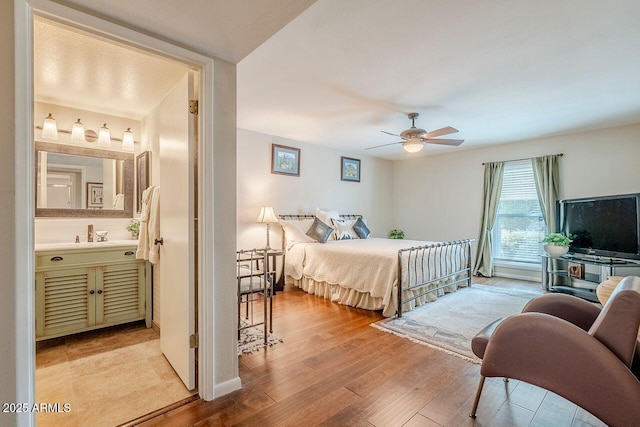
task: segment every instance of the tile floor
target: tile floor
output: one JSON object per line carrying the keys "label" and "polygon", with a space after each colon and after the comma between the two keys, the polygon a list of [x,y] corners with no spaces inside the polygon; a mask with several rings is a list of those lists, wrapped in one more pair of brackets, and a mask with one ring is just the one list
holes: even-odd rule
{"label": "tile floor", "polygon": [[38,342],[36,356],[36,402],[41,403],[69,403],[72,410],[68,413],[38,413],[37,426],[116,426],[181,400],[191,395],[161,353],[159,335],[155,330],[144,328],[144,323],[140,322],[61,338]]}

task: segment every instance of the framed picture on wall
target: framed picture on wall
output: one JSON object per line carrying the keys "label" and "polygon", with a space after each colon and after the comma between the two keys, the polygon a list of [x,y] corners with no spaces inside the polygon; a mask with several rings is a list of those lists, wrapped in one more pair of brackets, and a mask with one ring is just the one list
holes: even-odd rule
{"label": "framed picture on wall", "polygon": [[358,159],[346,157],[341,157],[341,180],[344,181],[356,182],[360,182],[360,169],[361,161]]}
{"label": "framed picture on wall", "polygon": [[87,189],[87,193],[86,197],[87,203],[87,208],[92,209],[103,209],[103,183],[88,182],[86,183]]}
{"label": "framed picture on wall", "polygon": [[300,177],[300,154],[301,150],[298,148],[285,146],[276,144],[272,144],[271,173],[274,174],[280,174]]}
{"label": "framed picture on wall", "polygon": [[142,193],[149,187],[150,183],[150,161],[151,151],[145,151],[136,157],[136,211],[140,214],[142,207]]}

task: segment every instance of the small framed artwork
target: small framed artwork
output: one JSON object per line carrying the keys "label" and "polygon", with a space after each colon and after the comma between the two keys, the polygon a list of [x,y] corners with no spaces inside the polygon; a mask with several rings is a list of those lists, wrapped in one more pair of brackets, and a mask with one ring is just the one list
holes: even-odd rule
{"label": "small framed artwork", "polygon": [[150,183],[150,158],[151,152],[147,151],[142,153],[136,157],[136,202],[136,209],[138,213],[141,212],[142,206],[142,193],[149,187]]}
{"label": "small framed artwork", "polygon": [[341,180],[343,181],[360,182],[360,169],[361,161],[358,159],[346,157],[341,157]]}
{"label": "small framed artwork", "polygon": [[280,174],[294,176],[300,176],[300,149],[298,148],[284,146],[276,144],[272,144],[271,173],[274,174]]}
{"label": "small framed artwork", "polygon": [[87,191],[86,199],[87,201],[87,209],[103,209],[103,183],[88,182],[86,183]]}
{"label": "small framed artwork", "polygon": [[568,273],[570,277],[580,279],[584,279],[585,277],[584,264],[571,262],[568,262]]}

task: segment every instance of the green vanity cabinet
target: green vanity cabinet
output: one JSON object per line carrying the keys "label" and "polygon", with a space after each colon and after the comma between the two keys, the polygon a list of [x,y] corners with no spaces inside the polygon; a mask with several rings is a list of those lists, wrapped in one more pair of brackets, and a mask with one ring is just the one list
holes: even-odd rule
{"label": "green vanity cabinet", "polygon": [[85,248],[36,250],[36,339],[40,340],[144,319],[147,327],[151,326],[150,266],[147,261],[135,259],[135,246],[98,246]]}

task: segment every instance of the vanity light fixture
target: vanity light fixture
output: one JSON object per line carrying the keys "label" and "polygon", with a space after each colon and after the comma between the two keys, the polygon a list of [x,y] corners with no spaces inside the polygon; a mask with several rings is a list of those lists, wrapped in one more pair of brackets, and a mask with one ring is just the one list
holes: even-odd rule
{"label": "vanity light fixture", "polygon": [[108,128],[106,123],[104,123],[102,127],[99,130],[97,144],[99,146],[106,147],[110,147],[111,145],[111,139],[110,132]]}
{"label": "vanity light fixture", "polygon": [[131,133],[131,128],[127,128],[127,130],[123,133],[122,142],[122,149],[125,150],[130,151],[134,151],[134,139],[132,131]]}
{"label": "vanity light fixture", "polygon": [[98,133],[90,129],[85,129],[84,125],[79,117],[73,124],[72,130],[58,129],[57,124],[51,113],[44,119],[43,126],[36,126],[35,129],[42,131],[41,138],[56,141],[59,139],[59,134],[61,133],[70,135],[69,141],[81,144],[96,142],[99,147],[110,148],[113,141],[122,142],[121,149],[125,151],[134,151],[134,146],[135,142],[133,134],[130,127],[123,133],[122,139],[116,138],[112,138],[105,122]]}
{"label": "vanity light fixture", "polygon": [[53,118],[50,112],[44,120],[42,128],[42,138],[45,139],[57,141],[58,139],[58,132],[56,120]]}
{"label": "vanity light fixture", "polygon": [[76,122],[73,125],[71,133],[71,141],[73,142],[82,143],[86,143],[85,134],[85,130],[84,126],[80,120],[80,118],[78,118]]}

